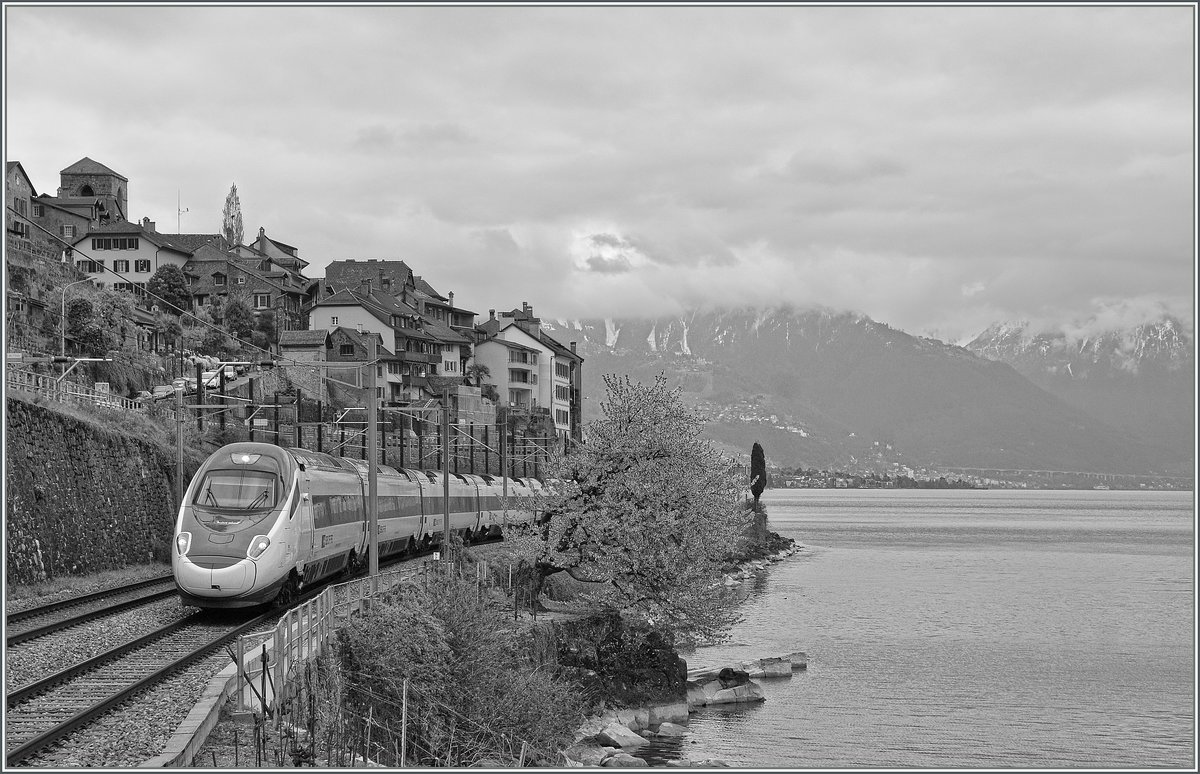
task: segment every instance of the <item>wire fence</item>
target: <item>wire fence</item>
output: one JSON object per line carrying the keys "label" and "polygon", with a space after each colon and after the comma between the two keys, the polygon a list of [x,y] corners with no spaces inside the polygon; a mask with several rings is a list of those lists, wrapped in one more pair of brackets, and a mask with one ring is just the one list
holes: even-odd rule
{"label": "wire fence", "polygon": [[[513,617],[536,612],[532,582],[508,564],[426,560],[416,571],[408,568],[327,587],[321,594],[287,613],[272,630],[239,637],[229,654],[238,666],[237,716],[246,732],[245,763],[260,766],[374,766],[455,766],[478,761],[485,753],[524,764],[534,756],[535,747],[525,740],[495,730],[447,705],[406,679],[402,685],[384,685],[378,676],[357,673],[331,661],[338,632],[355,617],[368,612],[374,600],[402,583],[441,587],[452,581],[474,585],[479,604],[498,595],[513,599]],[[235,765],[241,765],[242,739],[235,733]]]}

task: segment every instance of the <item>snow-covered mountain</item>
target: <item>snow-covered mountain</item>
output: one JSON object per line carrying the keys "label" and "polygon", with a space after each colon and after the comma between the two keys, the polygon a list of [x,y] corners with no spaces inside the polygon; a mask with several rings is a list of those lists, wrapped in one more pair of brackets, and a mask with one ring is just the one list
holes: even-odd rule
{"label": "snow-covered mountain", "polygon": [[[709,418],[709,435],[742,449],[760,439],[772,459],[784,464],[939,464],[947,466],[1133,472],[1191,469],[1186,455],[1124,432],[1038,387],[1007,364],[994,362],[965,348],[907,334],[859,314],[828,310],[783,308],[697,311],[671,318],[543,321],[544,327],[563,343],[576,341],[585,360],[585,419],[595,418],[603,392],[602,374],[617,373],[647,381],[663,370]],[[1152,351],[1148,342],[1137,351]]]}
{"label": "snow-covered mountain", "polygon": [[1161,318],[1130,327],[1106,329],[1092,322],[1041,333],[1024,322],[998,324],[988,328],[966,346],[969,350],[985,358],[1009,364],[1038,385],[1076,407],[1145,441],[1184,452],[1194,449],[1195,425],[1195,366],[1193,334],[1179,319],[1164,314]]}

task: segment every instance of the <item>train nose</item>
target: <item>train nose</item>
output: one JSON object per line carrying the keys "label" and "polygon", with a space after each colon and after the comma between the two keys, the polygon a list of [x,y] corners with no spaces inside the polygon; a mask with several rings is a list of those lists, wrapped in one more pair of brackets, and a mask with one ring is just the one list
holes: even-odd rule
{"label": "train nose", "polygon": [[230,557],[212,556],[188,556],[181,559],[176,575],[177,581],[182,589],[194,595],[215,597],[232,596],[249,590],[253,587],[256,575],[255,564],[248,559],[239,560]]}

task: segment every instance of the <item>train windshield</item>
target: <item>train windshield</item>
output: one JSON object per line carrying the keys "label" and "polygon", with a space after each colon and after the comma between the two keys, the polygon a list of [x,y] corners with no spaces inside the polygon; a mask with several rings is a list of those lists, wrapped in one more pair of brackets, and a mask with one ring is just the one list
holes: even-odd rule
{"label": "train windshield", "polygon": [[248,470],[217,470],[209,471],[196,491],[193,505],[208,509],[218,509],[222,511],[259,511],[275,507],[277,500],[278,478],[274,474],[264,471]]}

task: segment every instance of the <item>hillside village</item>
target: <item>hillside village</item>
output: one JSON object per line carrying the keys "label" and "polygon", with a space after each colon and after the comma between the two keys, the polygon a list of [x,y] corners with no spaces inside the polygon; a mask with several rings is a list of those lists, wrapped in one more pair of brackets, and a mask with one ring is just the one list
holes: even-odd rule
{"label": "hillside village", "polygon": [[263,225],[248,240],[242,236],[240,205],[218,233],[167,233],[147,218],[131,218],[128,178],[87,156],[61,170],[56,193],[40,192],[19,160],[6,162],[6,341],[8,382],[27,384],[40,372],[84,391],[113,394],[128,406],[146,405],[173,394],[173,383],[182,383],[188,391],[216,391],[270,367],[274,386],[315,401],[328,417],[365,406],[370,345],[377,349],[376,396],[382,406],[433,408],[448,395],[453,421],[490,425],[498,421],[518,421],[536,435],[565,442],[582,437],[582,361],[574,342],[560,342],[545,332],[528,301],[508,311],[489,309],[486,318],[440,290],[402,259],[339,259],[329,262],[323,277],[312,276],[299,248],[271,235]]}

